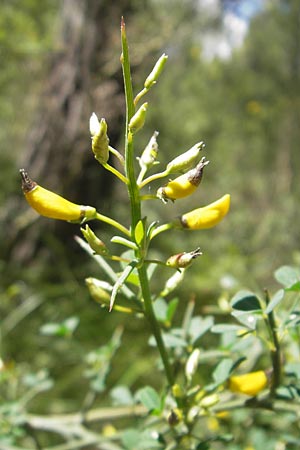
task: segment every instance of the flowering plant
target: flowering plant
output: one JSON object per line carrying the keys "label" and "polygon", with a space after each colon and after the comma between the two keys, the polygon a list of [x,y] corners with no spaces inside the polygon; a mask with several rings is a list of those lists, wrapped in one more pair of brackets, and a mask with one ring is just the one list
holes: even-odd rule
{"label": "flowering plant", "polygon": [[[167,61],[165,53],[160,57],[146,80],[142,89],[134,97],[125,24],[122,19],[121,26],[122,53],[121,57],[126,101],[126,114],[124,154],[110,145],[108,126],[104,118],[100,120],[94,112],[90,119],[90,130],[92,141],[92,151],[97,162],[119,179],[128,193],[130,212],[130,224],[124,224],[97,211],[95,207],[75,204],[33,182],[25,170],[21,168],[22,186],[27,202],[40,214],[50,218],[81,223],[83,239],[77,237],[78,243],[100,266],[111,282],[89,277],[85,281],[93,299],[110,311],[116,310],[137,317],[143,317],[148,324],[152,335],[151,344],[156,346],[161,360],[161,368],[165,375],[165,382],[159,393],[151,386],[140,388],[133,399],[127,391],[129,413],[147,417],[139,430],[129,429],[120,434],[114,431],[111,436],[114,449],[127,448],[208,449],[213,442],[229,442],[233,437],[222,431],[219,421],[226,420],[230,411],[240,408],[283,409],[283,403],[276,402],[283,375],[282,364],[283,358],[280,339],[274,316],[274,310],[284,297],[283,289],[270,300],[268,292],[261,298],[252,293],[242,291],[221,309],[223,314],[230,311],[239,324],[215,324],[212,316],[202,317],[193,315],[193,301],[187,305],[181,329],[173,327],[173,320],[178,303],[177,299],[169,300],[170,296],[184,279],[185,270],[203,253],[199,247],[192,250],[169,255],[163,260],[149,259],[149,252],[156,237],[162,233],[206,229],[213,227],[220,223],[230,210],[230,194],[225,194],[212,203],[181,214],[179,218],[171,218],[168,223],[149,222],[143,211],[144,205],[149,201],[175,202],[190,196],[198,189],[208,162],[202,154],[206,145],[201,141],[171,160],[163,171],[157,173],[153,170],[158,163],[158,131],[154,132],[144,150],[137,155],[135,149],[135,137],[144,125],[150,105],[146,102],[139,106],[141,100],[155,85]],[[246,359],[247,349],[255,342],[262,322],[268,333],[268,342],[271,364],[260,366],[256,359],[247,365],[243,375],[235,373]],[[117,254],[112,253],[108,245],[103,242],[86,222],[95,220],[105,222],[121,234],[112,237],[111,242],[128,251]],[[231,335],[231,343],[223,346],[224,351],[212,352],[204,350],[201,345],[202,336],[209,331],[221,335],[225,342],[225,336]],[[92,354],[90,361],[89,377],[94,381],[94,389],[99,392],[105,382],[108,366],[103,371],[99,370],[99,355]],[[159,295],[152,293],[151,278],[157,266],[171,272],[169,278],[161,288]],[[118,330],[111,340],[108,356],[112,357],[121,340]],[[199,377],[200,368],[204,361],[209,361],[214,368],[211,374]],[[107,261],[120,262],[121,271],[114,272]],[[111,155],[118,159],[120,170],[108,163]],[[152,188],[157,181],[170,176],[163,186]],[[89,431],[82,426],[81,435],[83,439],[89,438]],[[239,339],[244,339],[244,354],[238,347]],[[124,402],[124,391],[119,391],[120,403]],[[92,435],[92,442],[99,442],[100,436]],[[299,280],[293,284],[293,289],[299,290]],[[144,187],[151,188],[150,194],[145,192]],[[202,384],[206,377],[207,385]]]}

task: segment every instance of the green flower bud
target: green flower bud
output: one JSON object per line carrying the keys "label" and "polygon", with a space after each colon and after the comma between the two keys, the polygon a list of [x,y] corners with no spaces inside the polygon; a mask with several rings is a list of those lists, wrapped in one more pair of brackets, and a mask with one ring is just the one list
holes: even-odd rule
{"label": "green flower bud", "polygon": [[151,72],[147,78],[144,84],[144,86],[146,89],[150,89],[156,82],[162,71],[168,58],[169,57],[165,54],[163,54],[158,60],[155,65]]}
{"label": "green flower bud", "polygon": [[144,167],[148,169],[152,167],[153,165],[158,163],[156,160],[158,152],[158,146],[157,141],[156,139],[158,135],[158,131],[155,131],[152,136],[149,142],[145,148],[140,158],[138,158],[139,162],[141,168],[145,168]]}
{"label": "green flower bud", "polygon": [[90,131],[92,138],[92,150],[96,159],[100,164],[104,164],[108,161],[109,155],[109,139],[107,135],[107,125],[105,119],[103,118],[99,121],[96,114],[94,112],[90,119]]}
{"label": "green flower bud", "polygon": [[102,255],[106,255],[109,253],[107,248],[103,242],[98,238],[88,225],[87,224],[85,228],[81,228],[81,232],[93,251],[97,254]]}
{"label": "green flower bud", "polygon": [[200,152],[205,146],[204,142],[201,141],[195,145],[187,151],[177,157],[168,163],[167,168],[168,173],[181,172],[185,172],[195,166],[196,163],[199,157]]}
{"label": "green flower bud", "polygon": [[129,131],[133,134],[134,134],[142,128],[145,122],[146,114],[148,106],[148,102],[145,102],[132,117],[129,123]]}

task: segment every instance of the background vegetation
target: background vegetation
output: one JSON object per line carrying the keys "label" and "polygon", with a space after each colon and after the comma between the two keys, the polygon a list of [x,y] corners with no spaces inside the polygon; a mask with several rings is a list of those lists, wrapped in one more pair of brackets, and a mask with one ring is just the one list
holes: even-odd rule
{"label": "background vegetation", "polygon": [[[68,195],[74,201],[96,204],[105,213],[122,198],[118,183],[111,184],[106,177],[101,182],[101,170],[94,163],[89,148],[88,118],[93,110],[107,118],[115,146],[119,145],[123,112],[118,33],[120,14],[127,16],[128,31],[132,52],[134,85],[140,87],[153,62],[153,58],[165,51],[169,56],[166,70],[150,97],[155,108],[149,110],[149,119],[139,138],[141,149],[154,130],[159,130],[159,159],[162,165],[200,140],[205,140],[207,158],[212,159],[199,192],[199,203],[206,204],[228,191],[232,196],[232,209],[226,221],[214,230],[184,237],[178,232],[174,250],[174,234],[169,240],[164,236],[156,240],[157,257],[195,248],[196,238],[204,254],[198,264],[187,273],[186,283],[178,294],[182,303],[195,298],[197,311],[205,313],[242,287],[275,290],[274,269],[283,264],[299,265],[299,202],[300,188],[297,178],[300,162],[299,146],[300,138],[300,9],[298,0],[264,1],[251,19],[244,42],[225,59],[206,54],[205,46],[207,35],[223,35],[225,14],[241,14],[241,1],[211,2],[218,7],[201,6],[196,2],[129,1],[99,2],[102,14],[101,43],[96,58],[91,57],[82,90],[87,94],[74,133],[59,141],[56,132],[70,123],[71,114],[59,118],[59,127],[49,119],[53,104],[51,92],[54,70],[69,41],[63,11],[68,2],[32,0],[0,2],[0,50],[3,63],[0,76],[0,168],[0,218],[2,237],[0,244],[0,308],[1,319],[0,356],[9,373],[3,375],[5,389],[0,398],[16,401],[33,388],[42,395],[33,394],[29,409],[37,413],[73,412],[86,404],[106,405],[110,403],[108,389],[117,384],[138,388],[150,380],[155,354],[148,347],[143,323],[127,320],[115,312],[109,315],[90,299],[84,283],[85,276],[98,276],[98,269],[78,247],[72,236],[79,233],[79,226],[64,224],[49,224],[46,219],[37,219],[28,213],[19,185],[18,169],[22,163],[41,184]],[[126,330],[105,390],[99,396],[88,389],[85,356],[108,342],[121,324]],[[169,217],[169,208],[155,203],[147,214],[154,219]],[[18,442],[20,430],[16,427],[15,436],[3,426],[1,430],[8,448]],[[251,444],[254,449],[264,439],[267,434],[254,429]],[[47,140],[38,140],[36,130],[47,122]],[[61,111],[71,111],[71,95],[81,89],[78,75],[76,79],[79,89],[71,92]],[[43,448],[60,441],[43,435],[38,437]],[[24,445],[39,448],[28,430]],[[48,324],[60,324],[60,331],[50,332],[44,326]],[[93,101],[97,86],[108,94]],[[124,204],[117,213],[126,217],[128,207]],[[108,230],[102,226],[98,231],[105,238]],[[45,141],[54,150],[46,154]]]}

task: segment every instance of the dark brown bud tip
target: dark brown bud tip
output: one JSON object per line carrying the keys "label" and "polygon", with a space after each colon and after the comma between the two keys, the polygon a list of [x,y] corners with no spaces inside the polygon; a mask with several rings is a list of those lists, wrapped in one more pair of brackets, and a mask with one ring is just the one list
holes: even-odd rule
{"label": "dark brown bud tip", "polygon": [[31,179],[28,175],[28,174],[24,169],[20,169],[19,171],[22,179],[22,188],[24,193],[27,193],[34,189],[34,187],[38,184],[32,180]]}

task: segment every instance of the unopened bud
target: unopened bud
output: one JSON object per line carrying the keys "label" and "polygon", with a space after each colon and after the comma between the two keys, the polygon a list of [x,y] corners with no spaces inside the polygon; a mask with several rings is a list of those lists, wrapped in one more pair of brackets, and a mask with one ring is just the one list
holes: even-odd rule
{"label": "unopened bud", "polygon": [[154,164],[157,164],[156,157],[157,159],[158,150],[158,146],[157,141],[156,139],[158,135],[158,131],[155,131],[152,136],[149,142],[145,148],[140,158],[137,159],[139,159],[139,163],[141,168],[146,167],[147,169],[151,168]]}
{"label": "unopened bud", "polygon": [[183,419],[183,412],[179,408],[176,408],[172,409],[167,418],[168,422],[170,426],[175,426],[179,424]]}
{"label": "unopened bud", "polygon": [[178,385],[177,383],[172,386],[172,392],[173,396],[177,399],[180,399],[184,397],[184,392],[182,388],[179,384]]}
{"label": "unopened bud", "polygon": [[188,267],[192,262],[194,259],[201,255],[202,255],[202,253],[199,248],[198,248],[193,251],[189,252],[185,252],[174,255],[173,255],[167,260],[166,265],[167,265],[171,267],[179,269]]}
{"label": "unopened bud", "polygon": [[129,129],[132,134],[134,134],[142,128],[145,122],[146,114],[148,106],[148,102],[145,102],[132,117],[129,123]]}
{"label": "unopened bud", "polygon": [[107,248],[105,244],[98,238],[88,225],[87,224],[85,228],[81,228],[81,231],[83,235],[93,251],[97,254],[102,255],[106,255],[109,253]]}
{"label": "unopened bud", "polygon": [[219,402],[220,399],[218,394],[214,393],[214,394],[206,396],[200,401],[200,405],[204,408],[209,408],[215,405]]}
{"label": "unopened bud", "polygon": [[184,277],[185,271],[185,269],[181,269],[181,271],[176,271],[166,282],[164,288],[160,294],[161,297],[165,297],[166,296],[170,293],[175,290],[182,281]]}
{"label": "unopened bud", "polygon": [[169,57],[165,54],[163,54],[158,60],[155,65],[151,72],[147,78],[144,84],[144,87],[147,89],[151,88],[153,84],[155,84],[163,69],[168,58]]}
{"label": "unopened bud", "polygon": [[200,152],[205,146],[204,142],[201,141],[196,144],[191,148],[174,159],[168,163],[167,168],[168,173],[183,172],[185,172],[191,168],[194,167],[199,157]]}
{"label": "unopened bud", "polygon": [[94,112],[90,119],[90,131],[92,138],[92,150],[96,159],[100,164],[104,164],[108,161],[109,155],[109,139],[107,135],[107,125],[105,119],[103,118],[99,121],[96,114]]}
{"label": "unopened bud", "polygon": [[200,350],[197,348],[193,350],[186,363],[185,370],[185,374],[188,381],[192,381],[191,380],[193,376],[196,372],[198,367],[200,356]]}

